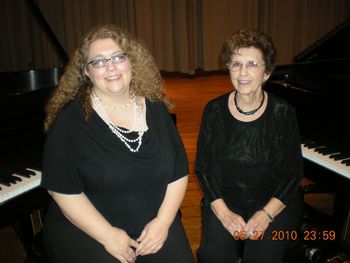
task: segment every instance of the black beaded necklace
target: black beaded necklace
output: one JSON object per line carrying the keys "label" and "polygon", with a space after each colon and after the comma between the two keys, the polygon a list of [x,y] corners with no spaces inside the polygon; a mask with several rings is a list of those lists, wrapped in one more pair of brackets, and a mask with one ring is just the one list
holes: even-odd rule
{"label": "black beaded necklace", "polygon": [[243,111],[238,105],[236,96],[237,92],[235,92],[234,96],[234,100],[235,106],[238,112],[245,115],[252,115],[258,111],[262,106],[264,102],[265,97],[264,92],[263,90],[262,95],[262,99],[259,106],[255,109],[247,112]]}

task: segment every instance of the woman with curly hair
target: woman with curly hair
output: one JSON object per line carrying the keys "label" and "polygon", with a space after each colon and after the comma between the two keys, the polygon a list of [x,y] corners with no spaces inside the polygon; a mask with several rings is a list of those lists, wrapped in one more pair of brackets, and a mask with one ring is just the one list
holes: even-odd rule
{"label": "woman with curly hair", "polygon": [[223,61],[228,69],[234,90],[210,101],[206,106],[203,113],[201,128],[198,140],[195,170],[205,197],[202,202],[202,237],[198,255],[199,263],[235,263],[240,256],[243,262],[256,263],[282,263],[284,254],[298,232],[302,217],[302,199],[298,191],[303,171],[298,125],[294,108],[282,99],[264,91],[263,86],[273,70],[276,60],[276,51],[270,38],[261,31],[241,30],[228,37],[223,50]]}
{"label": "woman with curly hair", "polygon": [[145,47],[132,37],[115,26],[107,25],[94,28],[86,36],[70,61],[58,86],[46,107],[47,115],[45,122],[45,129],[48,133],[45,145],[42,168],[43,177],[41,185],[48,190],[53,199],[46,214],[43,233],[45,246],[50,262],[119,262],[123,263],[136,262],[177,262],[192,263],[194,261],[180,218],[179,209],[187,187],[188,164],[183,144],[167,108],[172,105],[165,95],[159,71],[152,57]]}

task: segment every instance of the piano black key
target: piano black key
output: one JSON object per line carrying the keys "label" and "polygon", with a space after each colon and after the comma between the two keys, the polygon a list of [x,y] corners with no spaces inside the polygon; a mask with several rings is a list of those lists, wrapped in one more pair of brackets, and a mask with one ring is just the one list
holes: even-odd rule
{"label": "piano black key", "polygon": [[5,175],[0,178],[0,184],[2,184],[6,186],[10,186],[17,183],[17,182],[21,182],[23,180],[19,177],[10,175]]}
{"label": "piano black key", "polygon": [[[349,179],[350,179],[350,166],[341,163],[341,159],[340,161],[336,160],[334,160],[335,157],[339,158],[339,156],[347,156],[343,153],[332,154],[333,159],[330,158],[330,155],[323,155],[317,152],[313,149],[308,148],[303,145],[301,145],[303,156],[306,159],[316,164],[326,168]],[[347,160],[350,159],[350,157],[348,158],[343,158]]]}
{"label": "piano black key", "polygon": [[25,170],[31,174],[29,175],[34,175],[35,177],[36,173],[34,171],[30,170]]}
{"label": "piano black key", "polygon": [[342,155],[342,153],[335,153],[337,154],[333,154],[328,157],[331,159],[333,159],[339,156],[340,155]]}
{"label": "piano black key", "polygon": [[1,184],[8,187],[12,185],[8,182],[9,181],[3,178],[0,178],[0,184]]}
{"label": "piano black key", "polygon": [[334,154],[330,155],[329,159],[330,158],[335,160],[339,160],[348,159],[350,158],[350,155],[341,153],[337,153],[339,154]]}
{"label": "piano black key", "polygon": [[324,148],[319,148],[314,151],[318,152],[323,155],[327,155],[332,154],[339,153],[339,151],[333,149],[328,147],[322,147]]}
{"label": "piano black key", "polygon": [[[2,176],[1,174],[0,180],[1,178],[3,184],[1,185],[5,185],[7,186],[2,186],[2,190],[0,192],[0,205],[10,199],[15,198],[20,195],[37,187],[40,185],[41,177],[41,173],[42,172],[31,169],[32,170],[36,173],[36,176],[32,176],[29,178],[22,177],[20,178],[16,176],[8,175]],[[19,179],[23,181],[19,182],[15,181]]]}
{"label": "piano black key", "polygon": [[13,180],[16,182],[21,182],[22,180],[20,177],[12,175],[11,178]]}
{"label": "piano black key", "polygon": [[21,172],[16,171],[15,174],[22,177],[29,178],[30,178],[30,174],[25,172],[19,171]]}
{"label": "piano black key", "polygon": [[347,165],[345,166],[350,166],[350,159],[345,159],[347,160],[342,160],[341,163]]}
{"label": "piano black key", "polygon": [[305,143],[305,147],[310,148],[308,149],[322,147],[323,145],[317,142],[311,142],[309,143]]}
{"label": "piano black key", "polygon": [[314,151],[320,153],[328,147],[324,146],[320,146],[322,147],[318,147],[314,149]]}
{"label": "piano black key", "polygon": [[30,178],[30,176],[34,176],[36,175],[35,172],[31,171],[32,170],[21,169],[19,170],[17,170],[14,172],[16,175],[28,178]]}
{"label": "piano black key", "polygon": [[339,156],[334,158],[334,160],[338,161],[346,159],[350,157],[350,156],[346,155],[348,156],[343,155],[345,156]]}

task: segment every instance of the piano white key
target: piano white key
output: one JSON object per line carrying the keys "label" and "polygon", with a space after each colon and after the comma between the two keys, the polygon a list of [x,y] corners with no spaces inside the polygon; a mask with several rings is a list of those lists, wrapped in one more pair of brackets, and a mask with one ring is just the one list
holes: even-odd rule
{"label": "piano white key", "polygon": [[314,149],[310,149],[306,147],[305,148],[304,144],[301,145],[303,157],[330,170],[343,176],[348,179],[350,179],[350,166],[346,166],[346,165],[341,163],[341,160],[335,160],[328,157],[331,155],[323,155],[319,153],[314,151]]}
{"label": "piano white key", "polygon": [[30,170],[36,173],[36,175],[28,178],[22,176],[16,175],[22,179],[22,181],[15,183],[17,184],[12,184],[9,186],[5,186],[1,185],[0,196],[0,204],[1,204],[28,191],[35,188],[39,186],[41,182],[41,172],[33,169],[28,169],[26,170]]}

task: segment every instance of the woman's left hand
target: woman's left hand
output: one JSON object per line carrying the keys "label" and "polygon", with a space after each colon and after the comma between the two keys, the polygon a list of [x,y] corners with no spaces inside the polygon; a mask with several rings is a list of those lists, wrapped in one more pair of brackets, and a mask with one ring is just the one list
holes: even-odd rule
{"label": "woman's left hand", "polygon": [[138,242],[140,243],[138,247],[135,252],[136,252],[137,257],[139,255],[143,256],[145,255],[157,253],[162,247],[166,240],[168,235],[169,226],[167,224],[157,217],[156,217],[146,225],[137,241]]}
{"label": "woman's left hand", "polygon": [[260,211],[255,212],[253,216],[249,219],[244,229],[246,232],[246,238],[254,240],[256,240],[263,237],[265,231],[268,227],[270,223],[270,220],[262,210],[258,210]]}

